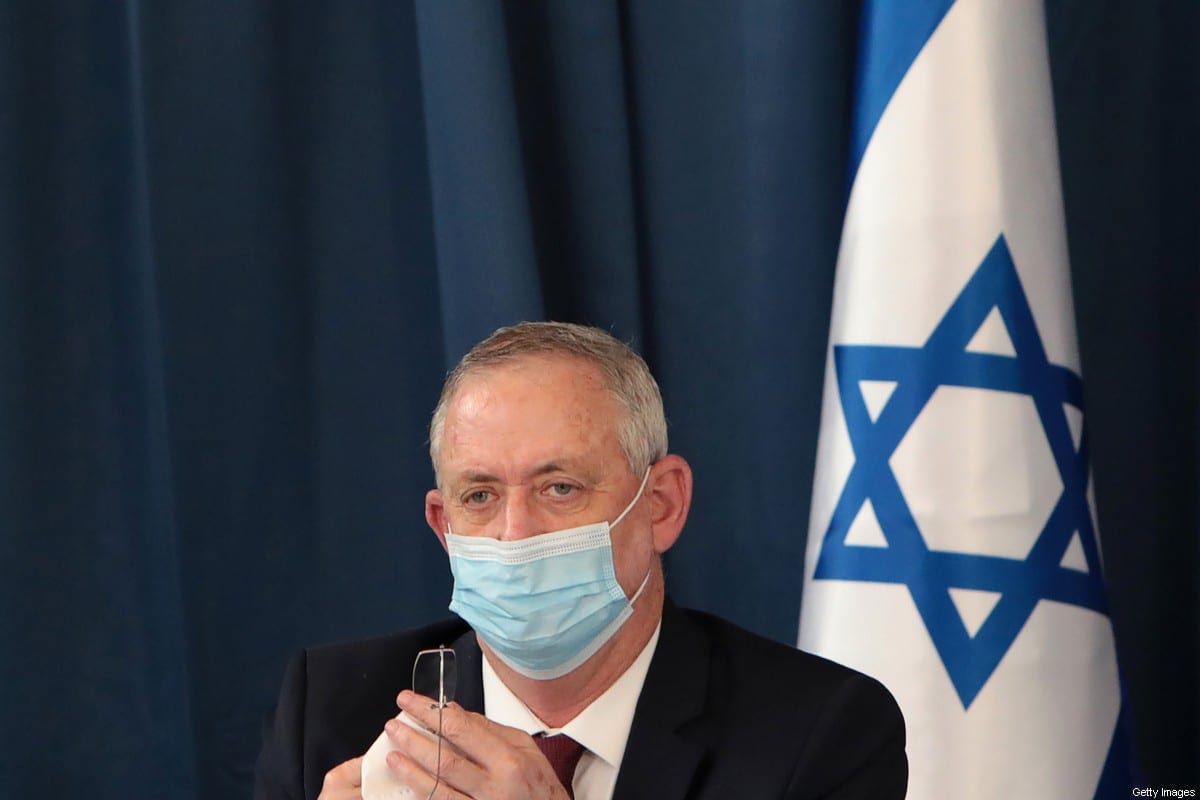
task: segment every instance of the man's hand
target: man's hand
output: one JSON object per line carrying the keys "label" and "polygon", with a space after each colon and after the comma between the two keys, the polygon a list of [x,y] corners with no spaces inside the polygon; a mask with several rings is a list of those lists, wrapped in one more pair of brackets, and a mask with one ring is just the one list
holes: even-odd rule
{"label": "man's hand", "polygon": [[[441,732],[444,739],[439,762],[437,742],[394,720],[387,722],[386,731],[397,749],[387,756],[388,765],[399,780],[425,798],[435,786],[435,775],[441,774],[433,800],[566,800],[568,795],[530,735],[520,730],[501,725],[452,703],[441,710]],[[406,713],[431,730],[437,731],[439,711],[431,699],[406,690],[399,695],[396,703]]]}
{"label": "man's hand", "polygon": [[362,757],[357,757],[349,760],[333,768],[326,774],[318,800],[362,800],[361,787]]}

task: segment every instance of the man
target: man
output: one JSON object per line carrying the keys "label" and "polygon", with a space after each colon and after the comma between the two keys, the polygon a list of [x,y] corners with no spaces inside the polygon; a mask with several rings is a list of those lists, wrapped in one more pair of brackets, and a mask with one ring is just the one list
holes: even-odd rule
{"label": "man", "polygon": [[[257,798],[361,798],[362,754],[381,735],[390,777],[411,788],[415,797],[544,800],[791,798],[902,798],[907,780],[903,718],[889,693],[872,678],[751,634],[713,617],[676,608],[665,596],[661,558],[682,532],[691,500],[692,474],[683,458],[667,453],[666,425],[659,390],[642,359],[602,330],[557,323],[525,323],[498,331],[467,354],[447,379],[430,427],[430,449],[438,487],[426,494],[426,520],[449,554],[455,582],[451,608],[463,619],[377,640],[308,651],[293,661],[257,768]],[[408,689],[417,652],[452,642],[458,675],[455,702],[443,708]],[[441,742],[391,718],[398,708],[413,721],[442,734]]]}

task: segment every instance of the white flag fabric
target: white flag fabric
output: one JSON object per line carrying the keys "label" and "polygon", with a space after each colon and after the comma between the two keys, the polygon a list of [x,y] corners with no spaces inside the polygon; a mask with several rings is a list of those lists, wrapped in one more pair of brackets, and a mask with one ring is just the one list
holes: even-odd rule
{"label": "white flag fabric", "polygon": [[1043,10],[1040,0],[867,0],[864,6],[852,150],[852,180],[838,261],[798,645],[875,676],[894,693],[906,717],[912,800],[1129,797],[1128,758],[1119,724],[1122,700],[1111,624],[1104,605],[1102,568],[1090,487],[1081,381],[1070,288]]}

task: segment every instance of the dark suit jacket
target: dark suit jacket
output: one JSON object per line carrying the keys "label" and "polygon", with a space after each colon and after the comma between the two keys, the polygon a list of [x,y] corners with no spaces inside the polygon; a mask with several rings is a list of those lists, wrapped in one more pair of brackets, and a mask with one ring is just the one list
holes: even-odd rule
{"label": "dark suit jacket", "polygon": [[[881,800],[904,797],[907,779],[904,722],[892,695],[876,681],[837,664],[754,635],[708,614],[677,609],[668,602],[663,614],[661,635],[637,707],[615,789],[614,800],[732,800],[823,798]],[[309,650],[296,657],[289,666],[257,766],[255,797],[261,800],[317,798],[326,770],[365,752],[397,710],[394,697],[410,683],[413,660],[418,650],[453,643],[458,669],[457,701],[467,709],[483,712],[481,654],[472,631],[456,619],[414,631],[366,641]]]}

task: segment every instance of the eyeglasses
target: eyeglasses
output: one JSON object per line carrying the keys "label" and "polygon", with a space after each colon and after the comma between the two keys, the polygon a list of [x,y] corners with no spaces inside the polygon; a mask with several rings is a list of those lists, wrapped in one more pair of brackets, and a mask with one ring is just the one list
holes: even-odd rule
{"label": "eyeglasses", "polygon": [[423,650],[418,653],[414,661],[412,679],[412,688],[414,692],[434,699],[438,709],[437,736],[437,760],[434,785],[427,799],[431,800],[440,783],[440,767],[442,743],[442,711],[448,703],[453,702],[457,680],[457,674],[454,650],[442,646],[437,648]]}

